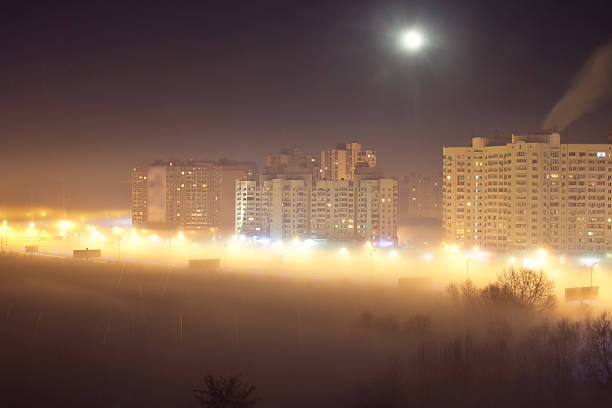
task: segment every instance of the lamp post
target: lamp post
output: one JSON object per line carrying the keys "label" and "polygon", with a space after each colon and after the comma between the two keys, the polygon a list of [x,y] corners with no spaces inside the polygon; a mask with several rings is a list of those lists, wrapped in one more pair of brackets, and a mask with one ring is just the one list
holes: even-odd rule
{"label": "lamp post", "polygon": [[373,271],[373,257],[376,250],[370,241],[367,241],[366,244],[367,250],[368,248],[369,260],[369,268],[371,274]]}
{"label": "lamp post", "polygon": [[593,284],[593,270],[598,264],[598,262],[594,262],[590,267],[590,285],[592,288]]}

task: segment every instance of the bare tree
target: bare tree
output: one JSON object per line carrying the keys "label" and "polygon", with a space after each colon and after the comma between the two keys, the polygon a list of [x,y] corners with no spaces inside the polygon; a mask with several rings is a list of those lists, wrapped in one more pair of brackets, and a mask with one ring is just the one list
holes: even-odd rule
{"label": "bare tree", "polygon": [[585,321],[584,330],[584,342],[583,355],[588,373],[592,380],[598,383],[606,384],[612,388],[612,313],[605,311],[593,319],[589,318]]}
{"label": "bare tree", "polygon": [[458,284],[454,282],[450,283],[447,287],[447,293],[453,298],[457,300],[461,300],[467,304],[473,304],[478,302],[479,296],[479,290],[469,278],[462,283]]}
{"label": "bare tree", "polygon": [[256,391],[256,387],[242,381],[241,377],[236,375],[227,377],[219,376],[207,375],[203,380],[202,388],[194,389],[194,396],[199,402],[201,407],[218,408],[245,408],[254,406],[262,399],[253,395]]}
{"label": "bare tree", "polygon": [[504,296],[511,294],[515,301],[520,305],[540,310],[552,310],[556,305],[556,297],[554,293],[554,282],[548,279],[542,270],[538,271],[531,269],[522,267],[518,268],[511,267],[500,274],[496,282]]}

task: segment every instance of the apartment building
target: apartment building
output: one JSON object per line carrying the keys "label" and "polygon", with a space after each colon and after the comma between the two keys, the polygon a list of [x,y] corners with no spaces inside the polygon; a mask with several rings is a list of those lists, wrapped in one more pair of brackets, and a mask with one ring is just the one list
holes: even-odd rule
{"label": "apartment building", "polygon": [[131,183],[132,187],[131,202],[132,225],[136,227],[145,227],[147,218],[147,173],[146,168],[136,167],[132,170]]}
{"label": "apartment building", "polygon": [[557,251],[600,252],[612,250],[612,144],[561,144],[559,133],[545,132],[536,134],[514,135],[507,141],[475,137],[471,147],[443,147],[443,223],[447,242],[456,242],[468,247],[475,246],[496,250],[522,251],[542,247]]}
{"label": "apartment building", "polygon": [[235,220],[236,230],[241,232],[246,235],[252,236],[259,235],[269,235],[269,230],[261,230],[264,223],[262,219],[261,196],[261,191],[256,180],[235,180],[236,185],[235,210],[236,211]]}
{"label": "apartment building", "polygon": [[223,232],[232,233],[235,228],[236,201],[235,196],[235,179],[252,179],[255,169],[254,165],[247,163],[235,163],[227,162],[215,163],[171,161],[169,162],[156,162],[145,168],[139,167],[132,171],[132,222],[134,226],[145,226],[150,228],[195,230],[208,229],[212,232]]}
{"label": "apartment building", "polygon": [[334,148],[327,150],[321,151],[321,179],[326,180],[333,180],[337,181],[344,180],[353,180],[356,168],[365,167],[372,168],[376,167],[376,151],[369,149],[364,149],[360,143],[352,142],[351,143],[339,144]]}
{"label": "apartment building", "polygon": [[[379,173],[357,171],[355,181],[341,180],[337,181],[327,180],[313,181],[308,173],[284,174],[279,177],[268,179],[262,176],[262,180],[258,185],[242,182],[236,182],[237,234],[269,236],[272,240],[289,240],[295,238],[312,238],[342,241],[367,240],[397,242],[397,180],[382,177]],[[260,200],[255,199],[259,194]]]}
{"label": "apartment building", "polygon": [[304,154],[300,148],[286,148],[280,150],[280,152],[271,154],[266,156],[266,168],[273,168],[277,169],[286,168],[304,168],[312,166],[318,166],[318,159],[314,157]]}
{"label": "apartment building", "polygon": [[399,214],[400,220],[407,221],[418,219],[429,218],[442,220],[442,200],[443,196],[442,191],[442,175],[431,176],[413,172],[409,175],[402,178],[399,182],[399,203],[400,201]]}

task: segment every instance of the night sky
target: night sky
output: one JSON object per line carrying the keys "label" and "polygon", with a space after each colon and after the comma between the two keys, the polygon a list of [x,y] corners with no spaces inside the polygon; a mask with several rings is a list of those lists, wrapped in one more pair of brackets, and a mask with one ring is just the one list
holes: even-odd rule
{"label": "night sky", "polygon": [[[339,142],[355,140],[378,150],[378,164],[392,177],[413,171],[440,172],[442,145],[467,145],[471,136],[539,130],[547,114],[566,91],[577,71],[597,48],[612,40],[612,14],[609,2],[513,1],[462,2],[308,1],[255,1],[133,2],[17,2],[5,4],[0,12],[0,93],[0,187],[0,206],[31,200],[56,205],[63,182],[73,206],[129,207],[129,176],[131,167],[160,158],[255,160],[261,167],[266,154],[294,145],[313,153]],[[612,105],[609,100],[562,131],[562,140],[602,142],[612,126]],[[417,55],[399,51],[397,43],[398,32],[407,27],[419,27],[428,43]]]}

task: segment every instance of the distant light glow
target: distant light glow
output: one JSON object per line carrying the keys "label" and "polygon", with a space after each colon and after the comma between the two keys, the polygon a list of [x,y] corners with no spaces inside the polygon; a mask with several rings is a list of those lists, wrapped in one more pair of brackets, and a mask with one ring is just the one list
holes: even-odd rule
{"label": "distant light glow", "polygon": [[414,29],[404,30],[400,35],[400,44],[403,49],[413,52],[415,52],[422,48],[424,41],[422,34],[418,30]]}
{"label": "distant light glow", "polygon": [[584,257],[579,259],[579,262],[583,265],[587,266],[591,266],[597,264],[599,261],[599,259],[594,257]]}
{"label": "distant light glow", "polygon": [[62,220],[57,223],[58,230],[59,229],[63,231],[66,231],[72,228],[74,224],[73,223],[72,221],[66,220]]}

